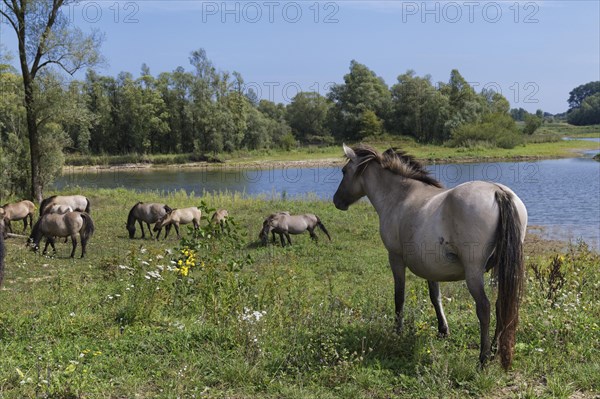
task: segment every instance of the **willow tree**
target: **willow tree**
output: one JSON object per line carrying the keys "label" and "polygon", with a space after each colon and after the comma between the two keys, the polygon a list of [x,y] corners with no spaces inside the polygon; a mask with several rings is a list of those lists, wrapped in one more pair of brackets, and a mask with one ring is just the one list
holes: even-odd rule
{"label": "willow tree", "polygon": [[42,122],[38,116],[37,99],[40,94],[36,88],[36,79],[45,68],[57,68],[71,75],[81,69],[95,65],[100,61],[98,50],[103,37],[96,29],[87,35],[72,24],[68,17],[63,11],[77,1],[63,0],[2,0],[3,5],[0,9],[0,15],[4,19],[3,23],[7,24],[14,30],[18,43],[18,56],[24,90],[24,101],[29,142],[31,183],[30,197],[41,202],[43,188],[40,172],[41,149],[38,125]]}

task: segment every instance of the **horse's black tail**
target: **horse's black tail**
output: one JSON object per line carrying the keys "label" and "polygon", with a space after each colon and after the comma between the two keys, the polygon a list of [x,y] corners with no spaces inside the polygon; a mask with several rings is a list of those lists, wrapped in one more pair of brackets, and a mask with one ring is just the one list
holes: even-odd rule
{"label": "horse's black tail", "polygon": [[317,219],[317,225],[326,235],[331,242],[331,238],[327,230],[324,225],[319,218],[318,216]]}
{"label": "horse's black tail", "polygon": [[513,195],[503,190],[498,190],[494,195],[499,208],[499,220],[497,228],[495,252],[490,260],[490,265],[493,269],[498,282],[497,317],[496,337],[498,344],[498,351],[503,368],[508,369],[512,363],[514,347],[516,340],[516,330],[518,322],[519,304],[523,289],[524,277],[524,269],[521,224],[517,210],[513,200]]}
{"label": "horse's black tail", "polygon": [[90,214],[91,209],[90,208],[90,201],[86,196],[86,203],[87,201],[85,211],[87,214]]}
{"label": "horse's black tail", "polygon": [[0,286],[1,288],[4,276],[4,256],[5,252],[4,239],[4,228],[0,223]]}
{"label": "horse's black tail", "polygon": [[93,221],[91,217],[88,213],[84,212],[81,212],[81,216],[83,220],[83,224],[81,229],[80,231],[80,235],[82,242],[87,242],[87,241],[93,234],[95,230],[95,227]]}

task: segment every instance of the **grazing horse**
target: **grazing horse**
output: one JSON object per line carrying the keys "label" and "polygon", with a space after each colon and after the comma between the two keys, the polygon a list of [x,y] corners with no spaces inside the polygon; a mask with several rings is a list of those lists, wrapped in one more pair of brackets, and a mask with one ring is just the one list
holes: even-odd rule
{"label": "grazing horse", "polygon": [[40,205],[40,216],[42,216],[50,211],[51,207],[54,205],[62,205],[70,207],[75,211],[90,213],[90,202],[88,198],[82,195],[60,196],[55,195],[47,198],[42,201]]}
{"label": "grazing horse", "polygon": [[36,208],[32,201],[24,200],[16,203],[9,203],[2,206],[2,210],[3,218],[5,222],[5,226],[8,231],[12,232],[11,221],[23,220],[24,227],[23,231],[27,230],[28,221],[29,219],[29,227],[33,226],[32,219],[33,221],[33,215]]}
{"label": "grazing horse", "polygon": [[170,211],[157,222],[154,227],[154,231],[157,232],[157,241],[159,237],[162,229],[165,226],[165,234],[164,238],[166,239],[172,226],[174,226],[176,231],[177,237],[180,238],[179,225],[193,223],[194,229],[198,229],[201,218],[201,212],[199,208],[195,207],[189,207],[187,208],[174,209]]}
{"label": "grazing horse", "polygon": [[43,216],[37,221],[32,230],[29,240],[35,251],[39,250],[39,243],[44,236],[46,241],[43,254],[46,254],[49,243],[56,253],[55,242],[55,237],[71,237],[73,246],[70,257],[73,259],[77,245],[77,235],[80,236],[82,248],[81,259],[85,256],[87,242],[94,232],[95,228],[90,215],[85,212],[74,211],[64,214],[47,214]]}
{"label": "grazing horse", "polygon": [[211,224],[216,225],[218,224],[221,228],[221,230],[223,230],[225,221],[228,217],[228,211],[224,209],[220,209],[213,213],[213,214],[210,221]]}
{"label": "grazing horse", "polygon": [[155,223],[173,209],[165,204],[159,203],[149,203],[137,202],[131,209],[128,215],[126,226],[129,233],[129,238],[133,239],[135,235],[135,223],[138,222],[140,226],[142,234],[141,238],[144,239],[145,237],[143,222],[146,223],[151,237],[153,237],[150,223]]}
{"label": "grazing horse", "polygon": [[445,189],[412,157],[403,152],[391,149],[381,153],[368,146],[360,145],[353,149],[344,145],[344,151],[348,161],[342,170],[343,178],[333,198],[336,209],[345,210],[363,196],[367,196],[379,216],[381,238],[387,250],[395,284],[395,300],[396,326],[399,331],[402,327],[405,284],[405,268],[409,268],[415,275],[428,280],[430,298],[436,311],[439,333],[443,336],[448,335],[448,326],[443,310],[438,281],[466,280],[467,287],[476,304],[476,312],[480,326],[480,350],[479,361],[481,368],[491,355],[491,345],[489,337],[490,305],[484,290],[484,273],[493,268],[498,286],[498,298],[496,304],[496,327],[493,341],[497,344],[502,366],[507,370],[511,365],[514,348],[520,298],[524,281],[523,246],[527,222],[527,212],[523,203],[512,190],[503,185],[480,181],[467,182],[452,189]]}
{"label": "grazing horse", "polygon": [[327,230],[319,218],[313,214],[291,215],[285,211],[270,215],[263,223],[263,227],[259,235],[264,245],[266,245],[268,238],[269,232],[279,234],[282,246],[285,247],[284,235],[287,239],[289,245],[292,245],[290,234],[296,235],[308,231],[312,239],[316,241],[318,239],[314,231],[317,226],[323,231],[330,240],[332,240]]}

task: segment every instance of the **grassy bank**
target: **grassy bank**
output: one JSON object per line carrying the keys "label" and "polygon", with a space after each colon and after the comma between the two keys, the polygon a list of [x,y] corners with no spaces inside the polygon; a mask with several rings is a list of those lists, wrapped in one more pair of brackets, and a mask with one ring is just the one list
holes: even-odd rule
{"label": "grassy bank", "polygon": [[[216,241],[205,238],[193,256],[205,263],[192,269],[187,277],[179,277],[172,262],[187,257],[177,250],[178,241],[129,240],[124,226],[128,210],[137,200],[166,202],[173,207],[200,204],[200,199],[178,193],[165,196],[121,190],[89,191],[96,228],[85,259],[68,259],[70,244],[59,243],[57,257],[43,257],[26,249],[21,239],[8,239],[5,284],[0,293],[0,398],[44,397],[59,398],[167,398],[218,397],[367,398],[558,397],[591,398],[600,393],[600,280],[597,270],[600,258],[582,247],[563,250],[559,257],[542,241],[529,239],[526,246],[528,274],[513,371],[504,373],[496,360],[481,372],[477,371],[479,332],[473,303],[463,282],[441,284],[451,335],[446,339],[436,339],[436,321],[424,281],[408,274],[405,332],[393,334],[393,284],[386,253],[377,234],[377,216],[367,203],[359,203],[346,212],[337,211],[330,203],[309,199],[272,202],[268,199],[243,199],[236,195],[218,195],[202,198],[209,206],[228,208],[241,235]],[[334,239],[312,243],[308,235],[293,237],[293,247],[257,246],[256,239],[263,217],[272,211],[285,209],[294,212],[313,212],[320,216]]]}
{"label": "grassy bank", "polygon": [[[577,127],[566,124],[547,124],[537,134],[526,137],[526,144],[510,149],[487,147],[465,148],[454,148],[438,145],[426,145],[417,143],[412,139],[392,136],[381,139],[365,141],[382,149],[392,146],[399,147],[421,159],[428,162],[462,162],[556,158],[576,156],[578,151],[598,149],[598,144],[587,141],[565,141],[561,138],[567,136],[582,137],[600,137],[600,126]],[[238,151],[231,153],[216,154],[208,161],[234,164],[258,164],[300,161],[306,162],[337,161],[341,159],[340,145],[326,147],[306,146],[286,151],[280,150]],[[66,157],[66,166],[99,166],[106,167],[133,164],[160,167],[171,165],[193,164],[207,161],[206,157],[193,154],[176,154],[150,155],[131,154],[115,156],[96,156],[70,155]]]}

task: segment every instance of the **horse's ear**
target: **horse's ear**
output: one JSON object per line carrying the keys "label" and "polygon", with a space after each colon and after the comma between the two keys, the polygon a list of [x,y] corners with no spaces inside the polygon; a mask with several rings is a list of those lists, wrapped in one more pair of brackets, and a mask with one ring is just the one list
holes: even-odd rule
{"label": "horse's ear", "polygon": [[349,147],[345,144],[343,144],[343,149],[345,154],[347,158],[351,160],[355,160],[356,159],[356,155],[353,149]]}

